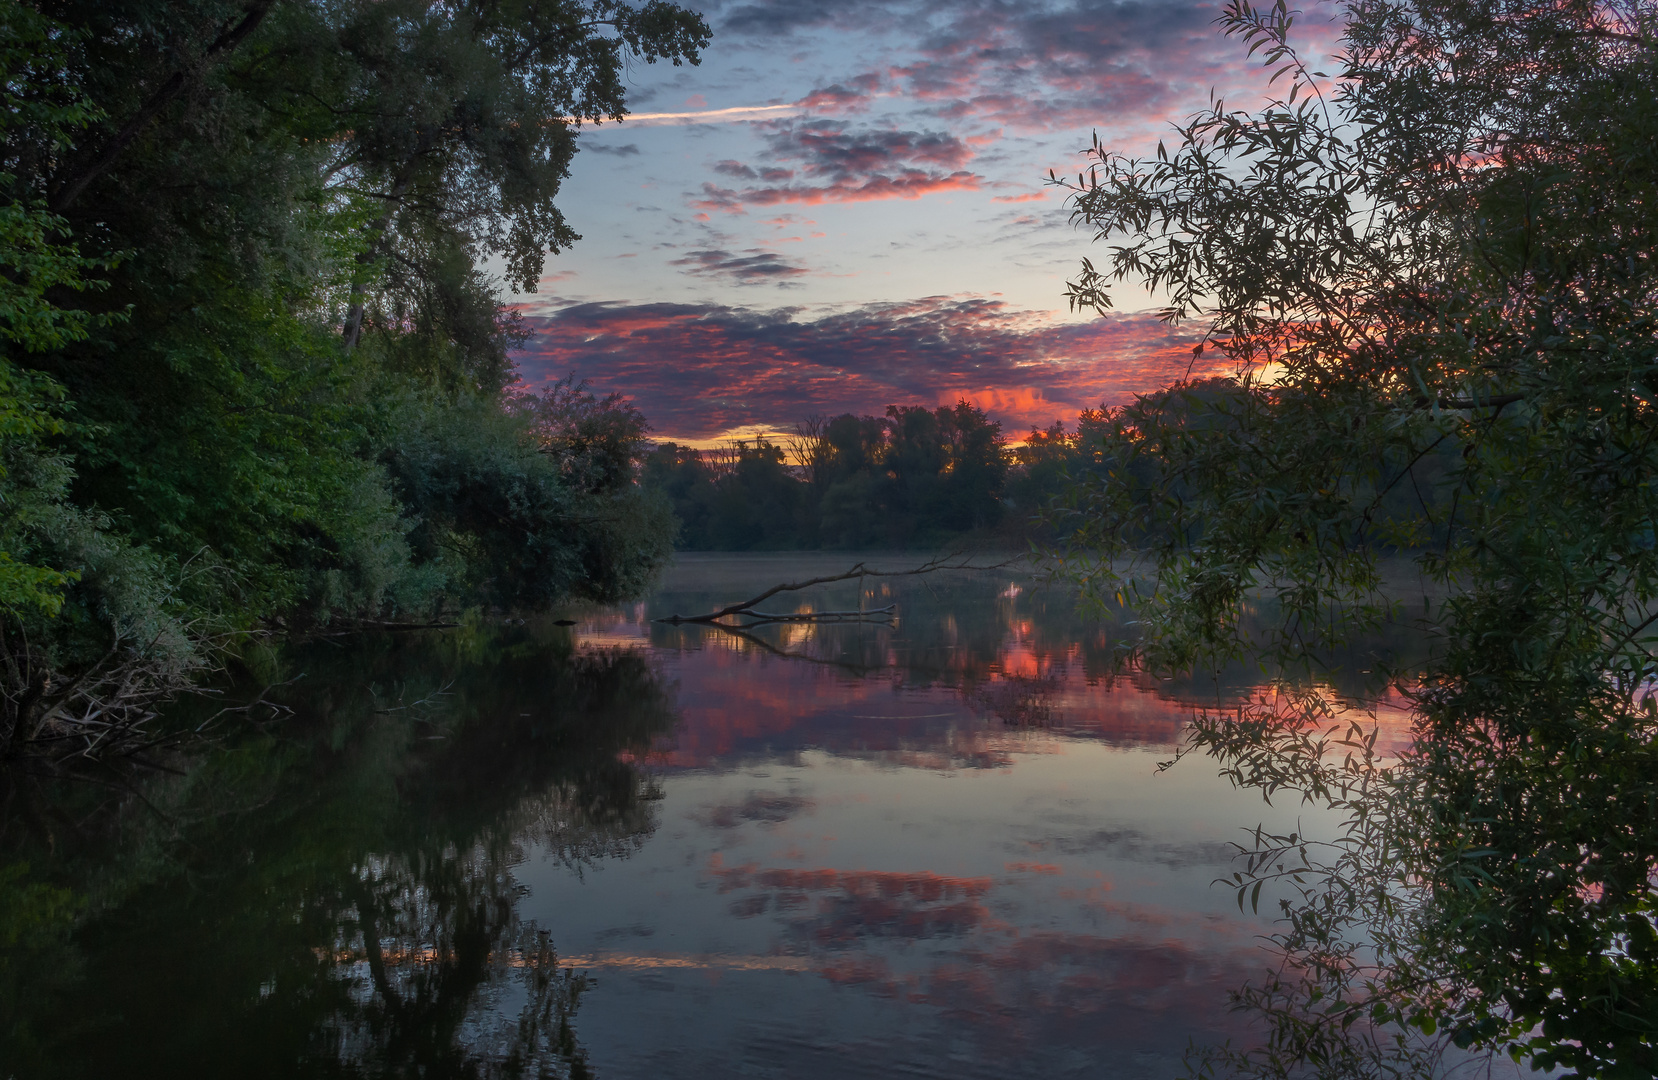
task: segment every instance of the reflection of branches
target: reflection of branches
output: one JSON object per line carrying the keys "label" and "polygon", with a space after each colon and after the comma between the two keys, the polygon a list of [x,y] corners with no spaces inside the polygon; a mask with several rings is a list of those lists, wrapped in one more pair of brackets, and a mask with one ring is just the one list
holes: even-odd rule
{"label": "reflection of branches", "polygon": [[582,785],[560,783],[539,797],[527,800],[517,809],[532,816],[532,822],[518,833],[521,839],[540,845],[543,855],[579,872],[585,867],[593,866],[604,860],[625,858],[639,851],[656,826],[653,804],[663,798],[660,786],[648,778],[636,778],[630,773],[627,778],[632,788],[620,797],[604,801]]}
{"label": "reflection of branches", "polygon": [[919,566],[905,570],[890,571],[876,570],[861,562],[843,573],[818,577],[799,582],[779,584],[746,601],[730,605],[706,615],[684,616],[677,614],[655,620],[676,625],[687,623],[721,625],[720,620],[728,618],[748,618],[754,621],[740,625],[747,628],[772,622],[835,622],[884,621],[891,617],[893,606],[873,610],[787,613],[767,613],[756,610],[758,605],[780,593],[799,591],[815,586],[868,577],[898,577],[923,575],[946,570],[992,570],[1007,566],[1013,559],[990,565],[972,565],[972,559],[958,551],[931,559]]}
{"label": "reflection of branches", "polygon": [[1064,674],[1056,672],[1044,676],[1035,677],[1007,675],[992,681],[973,692],[972,699],[981,707],[991,712],[1008,725],[1023,727],[1048,727],[1060,719],[1052,700],[1064,684]]}
{"label": "reflection of branches", "polygon": [[[442,687],[428,695],[413,702],[387,707],[376,707],[373,711],[377,714],[389,714],[402,711],[418,709],[430,705],[436,704],[440,698],[450,696],[450,689],[454,684],[454,680],[450,679]],[[374,689],[370,686],[369,691],[378,706],[378,695],[374,693]]]}
{"label": "reflection of branches", "polygon": [[861,676],[893,666],[887,663],[873,664],[861,664],[843,660],[815,656],[805,653],[789,651],[749,631],[762,623],[752,623],[740,626],[736,626],[720,622],[699,620],[686,620],[689,625],[707,626],[739,640],[752,644],[768,653],[782,658],[840,668]]}
{"label": "reflection of branches", "polygon": [[[394,1075],[427,1075],[576,1077],[589,1075],[585,1052],[575,1042],[571,1021],[587,979],[560,967],[548,933],[519,918],[507,868],[511,851],[482,848],[414,858],[370,856],[358,867],[333,949],[326,951],[336,976],[351,987],[350,1002],[336,1017],[342,1063],[379,1066]],[[514,998],[524,1001],[515,1022],[500,1007]]]}

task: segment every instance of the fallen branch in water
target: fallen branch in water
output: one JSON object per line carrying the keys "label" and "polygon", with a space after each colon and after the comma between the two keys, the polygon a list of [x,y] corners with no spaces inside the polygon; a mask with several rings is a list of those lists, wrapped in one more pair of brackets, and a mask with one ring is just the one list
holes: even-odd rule
{"label": "fallen branch in water", "polygon": [[[781,593],[798,591],[820,585],[867,577],[895,577],[914,576],[949,570],[994,570],[1010,565],[1013,559],[990,565],[973,565],[970,558],[957,552],[932,559],[918,567],[904,570],[875,570],[860,562],[844,573],[813,578],[806,581],[776,585],[755,597],[704,615],[686,616],[677,614],[653,620],[660,623],[713,625],[726,629],[752,627],[770,623],[791,622],[876,622],[890,620],[896,605],[870,610],[782,613],[757,611],[758,605]],[[724,623],[723,619],[748,619],[753,621],[737,624]]]}

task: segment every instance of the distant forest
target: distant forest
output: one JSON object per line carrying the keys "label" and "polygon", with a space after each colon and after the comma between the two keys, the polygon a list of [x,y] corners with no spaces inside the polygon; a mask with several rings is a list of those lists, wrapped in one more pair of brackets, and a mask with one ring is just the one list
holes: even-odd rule
{"label": "distant forest", "polygon": [[760,550],[930,547],[962,538],[1022,541],[1051,531],[1038,515],[1064,487],[1065,477],[1096,466],[1106,415],[1097,409],[1084,411],[1074,432],[1058,421],[1046,430],[1031,430],[1021,446],[1009,446],[1001,424],[972,403],[961,401],[953,406],[893,405],[881,416],[847,414],[806,419],[793,436],[776,443],[760,437],[702,451],[670,442],[660,443],[644,460],[642,484],[667,496],[680,525],[676,546],[682,550]]}
{"label": "distant forest", "polygon": [[[664,441],[645,453],[639,479],[648,498],[665,498],[678,522],[676,548],[694,551],[932,548],[958,541],[1012,544],[1064,541],[1086,523],[1076,503],[1108,490],[1137,508],[1186,497],[1201,479],[1181,457],[1193,443],[1184,436],[1220,429],[1240,433],[1247,429],[1247,394],[1237,382],[1225,377],[1200,380],[1137,397],[1133,413],[1105,407],[1081,411],[1073,430],[1057,420],[1046,429],[1031,429],[1020,445],[1010,445],[1001,423],[967,400],[932,410],[923,405],[889,406],[884,416],[811,417],[780,442],[757,438],[703,451]],[[1371,475],[1354,480],[1354,493],[1369,506],[1372,545],[1386,551],[1418,550],[1446,542],[1446,478],[1457,465],[1459,451],[1448,442],[1403,459],[1384,454],[1370,464]],[[577,442],[584,446],[606,431],[605,445],[642,445],[646,419],[614,395],[593,405]],[[1118,524],[1124,536],[1142,544],[1167,541],[1169,532],[1142,512]],[[1162,433],[1148,440],[1145,424]]]}

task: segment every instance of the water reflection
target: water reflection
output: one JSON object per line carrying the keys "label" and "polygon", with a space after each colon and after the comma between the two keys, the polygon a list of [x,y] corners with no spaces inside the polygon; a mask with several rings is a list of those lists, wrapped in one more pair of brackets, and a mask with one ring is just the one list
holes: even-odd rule
{"label": "water reflection", "polygon": [[589,1076],[585,1052],[577,1044],[571,1022],[586,979],[559,969],[549,932],[519,920],[509,868],[482,845],[469,853],[443,852],[437,861],[370,855],[357,870],[359,885],[348,909],[336,915],[336,937],[322,965],[344,992],[317,1034],[335,1042],[337,1063],[370,1073],[470,1076]]}
{"label": "water reflection", "polygon": [[73,937],[36,936],[56,953],[57,984],[24,982],[22,951],[5,952],[0,1008],[16,1076],[172,1076],[184,1060],[198,1076],[993,1076],[1170,1075],[1189,1039],[1242,1037],[1225,1010],[1226,992],[1260,969],[1259,922],[1208,885],[1227,869],[1238,828],[1295,814],[1232,791],[1201,765],[1158,775],[1194,705],[1230,709],[1250,699],[1261,674],[1241,668],[1176,682],[1118,666],[1120,627],[1080,621],[1070,599],[1011,571],[834,587],[798,598],[821,609],[898,605],[893,626],[788,624],[741,634],[652,622],[660,614],[712,609],[777,582],[841,566],[783,558],[690,559],[649,603],[584,616],[575,627],[473,627],[450,633],[319,644],[284,657],[290,720],[163,763],[170,769],[79,779],[7,774],[0,860],[82,895],[91,911]]}
{"label": "water reflection", "polygon": [[19,993],[5,1002],[11,1076],[172,1076],[186,1060],[199,1076],[590,1076],[572,1021],[587,980],[557,962],[553,926],[524,915],[515,871],[533,849],[547,864],[582,869],[636,851],[656,825],[657,784],[624,759],[673,727],[672,698],[646,656],[613,650],[574,651],[565,635],[470,630],[440,639],[390,639],[316,648],[291,659],[308,676],[285,696],[295,715],[282,729],[168,763],[180,776],[120,776],[133,795],[118,805],[92,808],[92,829],[41,827],[47,820],[70,821],[96,788],[85,779],[7,775],[6,858],[54,868],[89,894],[94,910],[77,939],[62,946],[81,964],[82,976],[43,999]]}
{"label": "water reflection", "polygon": [[[742,634],[652,622],[662,614],[714,609],[775,582],[839,568],[779,558],[689,567],[649,604],[585,619],[575,632],[580,641],[648,648],[674,685],[681,723],[644,758],[664,778],[663,831],[634,859],[574,888],[562,879],[530,873],[531,906],[560,910],[563,938],[604,986],[582,1018],[584,1036],[617,1075],[943,1075],[1050,1076],[1171,1074],[1189,1039],[1239,1037],[1225,1010],[1226,992],[1258,969],[1257,921],[1228,912],[1207,884],[1229,866],[1235,825],[1260,821],[1259,808],[1198,771],[1157,778],[1154,765],[1171,753],[1194,703],[1233,707],[1254,692],[1248,675],[1174,682],[1119,668],[1118,629],[1077,619],[1071,599],[1004,573],[823,589],[799,598],[799,610],[899,606],[894,626],[785,624]],[[646,1033],[629,1029],[621,1003],[657,1020]]]}

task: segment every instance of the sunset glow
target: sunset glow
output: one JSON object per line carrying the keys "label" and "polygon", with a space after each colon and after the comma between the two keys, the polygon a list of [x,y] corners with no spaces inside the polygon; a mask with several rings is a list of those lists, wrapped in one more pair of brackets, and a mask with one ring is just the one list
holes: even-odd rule
{"label": "sunset glow", "polygon": [[[1212,27],[1219,7],[1200,0],[1148,3],[1066,0],[1008,6],[987,2],[730,0],[705,7],[716,40],[699,68],[640,67],[629,90],[632,117],[581,129],[581,149],[560,203],[584,239],[550,261],[539,291],[516,298],[534,336],[518,360],[530,387],[573,372],[601,392],[621,391],[642,409],[660,438],[699,445],[764,432],[788,432],[809,414],[882,413],[888,404],[946,404],[964,398],[985,408],[1012,436],[1195,374],[1191,351],[1202,325],[1165,326],[1150,314],[1159,299],[1126,287],[1111,319],[1066,311],[1063,284],[1092,245],[1070,225],[1063,194],[1044,184],[1049,169],[1072,174],[1095,133],[1112,149],[1144,154],[1212,90],[1243,106],[1261,99],[1265,77]],[[1308,42],[1320,46],[1331,32],[1314,13],[1303,20]]]}

